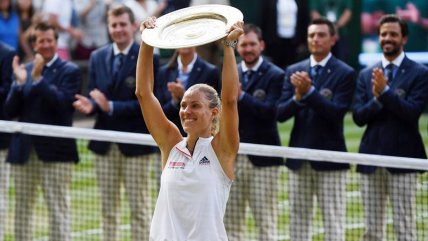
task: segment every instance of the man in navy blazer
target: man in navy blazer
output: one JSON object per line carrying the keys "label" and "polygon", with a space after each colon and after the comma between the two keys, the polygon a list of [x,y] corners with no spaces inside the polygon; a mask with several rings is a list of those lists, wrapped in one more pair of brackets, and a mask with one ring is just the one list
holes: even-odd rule
{"label": "man in navy blazer", "polygon": [[[427,159],[423,142],[419,131],[418,122],[428,99],[428,68],[407,58],[403,50],[408,38],[408,28],[406,23],[396,15],[384,15],[380,20],[378,29],[379,37],[379,43],[383,53],[382,60],[373,66],[363,69],[359,76],[353,112],[353,119],[358,126],[367,126],[362,138],[359,151],[361,153],[418,158]],[[358,165],[357,171],[361,173],[361,191],[365,213],[365,232],[362,240],[384,240],[387,217],[386,203],[389,196],[393,212],[393,221],[396,240],[416,240],[416,197],[418,174],[418,170],[379,167],[374,166]]]}
{"label": "man in navy blazer", "polygon": [[[89,98],[80,95],[76,95],[77,99],[74,104],[75,108],[85,114],[96,114],[95,129],[109,130],[149,134],[135,94],[136,76],[136,65],[139,47],[134,41],[133,37],[137,27],[132,10],[123,5],[117,5],[108,11],[108,30],[113,43],[97,49],[91,54],[90,61]],[[115,143],[96,141],[91,141],[88,148],[95,153],[95,165],[98,185],[100,189],[102,201],[103,241],[119,241],[120,207],[121,185],[124,184],[126,194],[129,202],[131,221],[131,234],[132,240],[148,240],[151,216],[150,205],[151,193],[149,189],[150,161],[155,161],[155,147],[132,144]]]}
{"label": "man in navy blazer", "polygon": [[[280,96],[281,87],[284,80],[284,71],[267,60],[261,54],[265,47],[261,30],[258,26],[247,23],[244,27],[244,34],[238,39],[237,50],[242,60],[238,66],[238,70],[241,86],[238,104],[240,142],[281,146],[275,113],[276,102]],[[238,155],[235,171],[235,179],[231,189],[225,217],[225,223],[229,241],[244,240],[244,234],[246,207],[248,200],[258,231],[258,240],[264,240],[269,241],[277,239],[277,185],[279,174],[279,166],[283,164],[283,158],[243,155]]]}
{"label": "man in navy blazer", "polygon": [[[289,146],[294,147],[347,152],[343,131],[343,123],[344,117],[351,103],[355,86],[355,77],[354,70],[343,62],[332,56],[331,49],[335,43],[335,29],[333,24],[325,18],[320,18],[312,21],[308,28],[308,48],[311,54],[310,58],[290,66],[286,69],[286,76],[280,100],[278,101],[277,112],[278,121],[282,122],[294,117],[294,125],[291,133]],[[311,240],[311,229],[314,206],[313,202],[315,195],[324,220],[325,240],[345,241],[345,237],[346,173],[349,168],[348,164],[308,161],[309,160],[287,158],[286,165],[289,169],[290,233],[290,239],[294,241]]]}
{"label": "man in navy blazer", "polygon": [[178,126],[183,135],[185,134],[180,122],[179,113],[181,99],[185,91],[191,86],[200,83],[204,83],[209,85],[216,89],[219,93],[220,89],[219,72],[217,67],[207,62],[198,55],[195,47],[185,48],[177,49],[168,63],[160,68],[155,86],[155,94],[160,102],[165,113],[168,118]]}
{"label": "man in navy blazer", "polygon": [[[70,240],[70,225],[71,221],[70,212],[70,189],[73,164],[78,161],[77,147],[74,139],[33,136],[15,133],[11,138],[7,160],[12,166],[16,192],[15,201],[15,241],[25,241],[32,240],[31,225],[33,208],[37,198],[37,186],[41,184],[50,218],[49,227],[49,240],[65,241]],[[57,53],[57,41],[58,35],[55,28],[47,23],[43,22],[36,26],[33,35],[34,42],[33,47],[36,53],[34,61],[26,65],[19,65],[18,57],[13,58],[13,70],[15,77],[4,106],[5,113],[8,118],[18,118],[19,122],[24,122],[64,126],[71,126],[74,109],[72,105],[75,94],[79,91],[81,83],[81,76],[79,68],[74,64],[61,60]]]}
{"label": "man in navy blazer", "polygon": [[[10,139],[10,134],[6,133],[0,133],[0,241],[2,241],[4,237],[6,224],[7,204],[7,191],[9,178],[10,166],[6,161],[7,149],[9,145]],[[3,105],[9,91],[12,80],[12,58],[16,55],[16,51],[11,47],[3,42],[0,42],[0,120],[5,120]]]}

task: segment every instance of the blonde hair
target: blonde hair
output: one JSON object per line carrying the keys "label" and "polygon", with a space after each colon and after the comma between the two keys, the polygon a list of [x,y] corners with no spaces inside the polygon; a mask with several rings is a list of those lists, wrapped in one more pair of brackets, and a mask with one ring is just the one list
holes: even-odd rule
{"label": "blonde hair", "polygon": [[203,92],[206,98],[209,102],[209,107],[210,109],[217,108],[219,109],[219,113],[213,120],[212,124],[211,133],[213,136],[217,133],[219,129],[219,125],[221,110],[221,102],[219,96],[217,92],[214,88],[209,85],[205,84],[196,84],[192,86],[185,92],[196,91]]}

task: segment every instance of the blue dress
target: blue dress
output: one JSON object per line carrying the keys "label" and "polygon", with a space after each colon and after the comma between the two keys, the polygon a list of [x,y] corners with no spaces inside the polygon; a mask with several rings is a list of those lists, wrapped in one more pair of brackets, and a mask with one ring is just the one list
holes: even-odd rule
{"label": "blue dress", "polygon": [[16,50],[18,49],[19,41],[19,18],[18,16],[15,12],[11,12],[7,19],[3,17],[5,16],[0,15],[0,41],[4,42],[12,47]]}

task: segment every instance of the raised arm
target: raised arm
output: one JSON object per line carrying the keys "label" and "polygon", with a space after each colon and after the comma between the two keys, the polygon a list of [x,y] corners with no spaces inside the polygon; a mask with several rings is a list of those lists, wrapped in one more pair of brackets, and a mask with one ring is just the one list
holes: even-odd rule
{"label": "raised arm", "polygon": [[[214,138],[212,144],[215,151],[225,172],[229,177],[233,177],[233,171],[239,146],[238,117],[237,103],[239,87],[239,81],[236,62],[234,48],[224,43],[224,57],[222,73],[221,106],[221,115],[219,132],[217,134]],[[229,35],[225,37],[225,43],[229,43],[232,41],[236,41],[243,32],[243,22],[241,21],[234,24],[229,31]]]}
{"label": "raised arm", "polygon": [[[160,148],[162,155],[162,166],[164,166],[170,151],[175,144],[176,144],[183,139],[177,127],[171,122],[167,118],[163,112],[160,104],[153,92],[154,84],[153,59],[153,47],[146,44],[142,40],[137,63],[136,84],[136,95],[138,99],[144,119],[150,133]],[[155,28],[155,18],[150,19],[145,21],[141,25],[141,30],[144,31],[144,28]]]}

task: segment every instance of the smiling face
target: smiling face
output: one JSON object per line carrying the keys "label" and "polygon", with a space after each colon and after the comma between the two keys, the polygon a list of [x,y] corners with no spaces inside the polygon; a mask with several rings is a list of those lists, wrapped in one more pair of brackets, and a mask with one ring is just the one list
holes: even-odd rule
{"label": "smiling face", "polygon": [[237,50],[239,54],[247,66],[250,67],[256,64],[265,46],[264,41],[260,40],[259,39],[256,33],[251,31],[247,33],[240,36],[238,40]]}
{"label": "smiling face", "polygon": [[137,28],[135,24],[131,22],[131,20],[128,14],[129,13],[124,13],[117,16],[110,14],[109,13],[108,20],[108,27],[109,33],[112,39],[118,46],[121,50],[127,47],[133,40],[134,34]]}
{"label": "smiling face", "polygon": [[400,26],[398,22],[386,22],[380,26],[379,31],[379,43],[382,49],[384,56],[388,59],[395,59],[403,50],[403,48],[407,41],[407,37],[403,37]]}
{"label": "smiling face", "polygon": [[33,48],[35,52],[41,54],[47,64],[54,56],[57,50],[57,40],[55,36],[55,33],[53,29],[48,29],[44,31],[42,30],[36,30],[34,33],[34,38]]}
{"label": "smiling face", "polygon": [[193,89],[186,91],[181,102],[180,112],[179,113],[181,121],[184,131],[190,135],[196,135],[202,137],[208,137],[212,134],[213,120],[218,117],[219,109],[215,107],[210,107],[210,102],[207,98],[205,93],[197,89]]}

